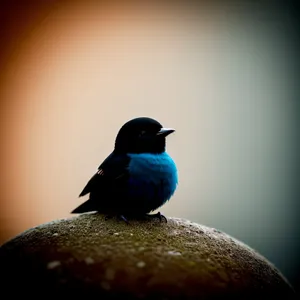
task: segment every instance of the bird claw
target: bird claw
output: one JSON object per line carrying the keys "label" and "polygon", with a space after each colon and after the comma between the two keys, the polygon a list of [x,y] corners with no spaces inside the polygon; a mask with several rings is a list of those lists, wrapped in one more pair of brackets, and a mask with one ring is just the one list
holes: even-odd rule
{"label": "bird claw", "polygon": [[112,218],[114,216],[108,215],[105,216],[105,221],[106,221]]}
{"label": "bird claw", "polygon": [[126,219],[124,215],[118,215],[118,218],[122,220],[127,224],[129,224],[128,220]]}
{"label": "bird claw", "polygon": [[[147,217],[152,219],[153,218],[158,218],[160,222],[165,221],[163,222],[167,223],[167,218],[159,212],[155,214],[146,214],[146,218]],[[129,224],[129,222],[125,216],[123,215],[117,215],[117,218],[123,221],[127,224]],[[111,215],[106,215],[105,217],[105,221],[108,221],[106,220],[110,219],[114,217]]]}
{"label": "bird claw", "polygon": [[[129,224],[129,223],[125,216],[123,215],[116,215],[117,218],[123,221],[127,224]],[[115,216],[113,215],[106,215],[105,217],[105,221],[106,221],[113,218]]]}
{"label": "bird claw", "polygon": [[157,218],[161,221],[159,222],[165,221],[163,222],[167,223],[167,218],[159,212],[155,214],[148,214],[147,216],[151,218]]}

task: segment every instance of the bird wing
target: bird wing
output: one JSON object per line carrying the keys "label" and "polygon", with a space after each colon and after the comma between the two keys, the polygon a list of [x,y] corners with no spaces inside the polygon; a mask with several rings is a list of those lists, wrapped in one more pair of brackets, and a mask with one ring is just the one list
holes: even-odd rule
{"label": "bird wing", "polygon": [[116,183],[119,181],[124,180],[128,177],[128,166],[130,158],[126,155],[118,155],[113,152],[108,156],[98,168],[98,170],[88,182],[80,194],[79,197],[83,196],[97,189],[101,189],[102,185],[104,189],[107,184]]}

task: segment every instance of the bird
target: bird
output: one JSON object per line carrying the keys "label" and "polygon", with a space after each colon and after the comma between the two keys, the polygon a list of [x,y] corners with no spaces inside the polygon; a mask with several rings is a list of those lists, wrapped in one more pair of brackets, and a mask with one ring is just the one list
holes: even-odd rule
{"label": "bird", "polygon": [[174,161],[166,151],[166,137],[176,130],[172,128],[165,128],[155,119],[148,117],[137,117],[126,122],[119,130],[115,139],[114,149],[108,157],[101,163],[96,172],[87,183],[80,194],[79,197],[89,194],[89,199],[80,205],[70,213],[77,214],[94,211],[106,214],[106,219],[114,216],[118,216],[126,222],[128,217],[133,216],[137,217],[142,216],[157,217],[161,220],[167,221],[166,217],[159,212],[155,214],[149,214],[163,205],[173,196],[178,184],[178,173],[176,165]]}

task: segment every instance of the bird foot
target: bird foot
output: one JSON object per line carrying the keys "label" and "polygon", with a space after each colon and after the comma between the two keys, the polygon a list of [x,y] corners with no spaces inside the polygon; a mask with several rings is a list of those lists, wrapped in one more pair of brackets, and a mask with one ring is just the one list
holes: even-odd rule
{"label": "bird foot", "polygon": [[118,218],[125,222],[126,224],[130,224],[129,223],[125,216],[123,215],[118,215]]}
{"label": "bird foot", "polygon": [[[123,221],[127,224],[129,224],[129,223],[125,216],[123,215],[116,215],[117,218]],[[113,218],[115,216],[113,215],[106,215],[105,217],[105,221],[106,221]]]}
{"label": "bird foot", "polygon": [[106,215],[105,217],[105,221],[109,220],[110,219],[114,217],[111,215]]}
{"label": "bird foot", "polygon": [[167,218],[159,212],[155,214],[147,214],[148,217],[153,218],[157,218],[161,221],[159,222],[165,221],[163,222],[167,223]]}
{"label": "bird foot", "polygon": [[[151,219],[158,218],[160,222],[165,221],[163,222],[167,223],[167,218],[159,212],[155,214],[147,214],[143,216],[139,216],[143,218],[149,218]],[[120,214],[119,215],[115,215],[119,220],[123,221],[127,224],[129,224],[129,222],[125,216]],[[106,215],[105,217],[105,221],[106,221],[114,217],[114,215]]]}

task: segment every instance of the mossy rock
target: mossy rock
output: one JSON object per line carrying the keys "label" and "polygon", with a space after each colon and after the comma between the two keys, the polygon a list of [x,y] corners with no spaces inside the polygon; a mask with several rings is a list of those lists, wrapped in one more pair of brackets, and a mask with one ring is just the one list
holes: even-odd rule
{"label": "mossy rock", "polygon": [[2,245],[0,249],[1,286],[2,294],[8,292],[10,297],[19,294],[23,297],[60,296],[96,296],[100,299],[209,299],[227,296],[240,299],[261,298],[276,296],[286,299],[294,297],[293,289],[280,272],[262,256],[241,242],[218,230],[176,218],[169,218],[167,223],[155,219],[147,220],[130,220],[129,225],[122,221],[115,219],[106,220],[102,214],[90,213],[41,225],[26,231]]}

